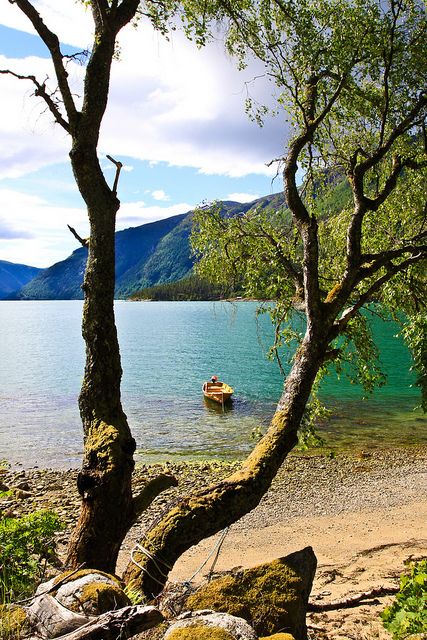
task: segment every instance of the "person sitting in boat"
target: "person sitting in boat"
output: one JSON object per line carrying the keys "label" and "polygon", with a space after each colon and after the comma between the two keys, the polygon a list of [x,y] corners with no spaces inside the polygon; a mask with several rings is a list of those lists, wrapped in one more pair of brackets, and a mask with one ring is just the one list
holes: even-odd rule
{"label": "person sitting in boat", "polygon": [[211,384],[217,385],[215,384],[221,384],[218,381],[218,377],[216,375],[212,375],[214,376],[211,376]]}

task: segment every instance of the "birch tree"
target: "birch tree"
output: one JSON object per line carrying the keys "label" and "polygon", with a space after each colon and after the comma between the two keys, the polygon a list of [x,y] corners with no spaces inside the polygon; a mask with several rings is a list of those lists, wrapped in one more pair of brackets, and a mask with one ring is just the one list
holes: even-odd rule
{"label": "birch tree", "polygon": [[[181,501],[145,533],[144,550],[135,556],[139,566],[130,564],[124,576],[149,594],[159,593],[175,560],[189,547],[236,521],[257,505],[290,451],[295,447],[312,390],[330,362],[340,365],[352,349],[360,380],[369,388],[379,376],[369,361],[376,349],[361,311],[370,303],[382,301],[381,313],[398,318],[398,310],[407,312],[406,334],[411,340],[425,408],[426,404],[426,289],[425,285],[427,200],[426,195],[427,34],[425,6],[415,0],[224,0],[213,4],[227,31],[226,46],[243,67],[252,56],[262,61],[276,93],[277,110],[289,123],[292,136],[277,161],[283,176],[287,211],[261,212],[235,219],[224,219],[217,210],[198,212],[193,243],[200,259],[199,273],[217,282],[236,274],[250,296],[265,287],[276,301],[275,316],[283,328],[296,307],[304,312],[306,329],[291,336],[296,342],[291,365],[277,409],[268,430],[238,470],[223,481]],[[348,201],[339,211],[320,208],[321,196],[329,191],[336,175],[347,181]],[[255,119],[262,119],[266,108],[247,105]],[[301,189],[297,182],[298,169],[305,170],[305,186]]]}

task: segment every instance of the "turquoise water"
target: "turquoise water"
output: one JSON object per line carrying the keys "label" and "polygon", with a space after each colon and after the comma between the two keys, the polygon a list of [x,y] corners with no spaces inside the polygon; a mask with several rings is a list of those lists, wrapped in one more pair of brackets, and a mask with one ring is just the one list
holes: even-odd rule
{"label": "turquoise water", "polygon": [[[123,402],[141,456],[150,460],[181,456],[242,455],[254,444],[251,435],[256,427],[267,424],[281,392],[282,382],[277,366],[265,358],[272,333],[266,316],[255,320],[255,303],[165,302],[116,302],[116,313],[123,364]],[[47,301],[43,302],[1,302],[0,307],[1,344],[0,352],[0,457],[25,466],[73,467],[79,465],[82,448],[81,426],[77,406],[77,400],[84,363],[84,350],[80,331],[81,301]],[[385,444],[427,442],[427,422],[421,413],[412,411],[417,402],[417,393],[409,370],[411,363],[407,350],[394,336],[397,327],[382,324],[376,318],[374,328],[379,340],[384,367],[388,374],[388,384],[367,401],[362,401],[362,391],[343,380],[330,379],[323,387],[323,397],[333,410],[332,418],[321,429],[329,445],[381,446]],[[201,392],[202,381],[215,373],[235,387],[235,399],[230,409],[224,412],[204,401]]]}

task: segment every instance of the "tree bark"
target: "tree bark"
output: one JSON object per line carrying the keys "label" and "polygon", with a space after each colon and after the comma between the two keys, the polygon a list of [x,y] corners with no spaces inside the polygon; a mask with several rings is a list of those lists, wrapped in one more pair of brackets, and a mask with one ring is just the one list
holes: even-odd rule
{"label": "tree bark", "polygon": [[297,432],[317,373],[326,351],[325,341],[312,339],[312,333],[308,332],[299,350],[292,370],[287,379],[283,396],[268,431],[242,465],[240,469],[224,480],[192,495],[173,508],[147,532],[143,543],[147,553],[137,551],[122,576],[125,582],[142,591],[147,597],[153,597],[162,591],[169,573],[177,559],[192,546],[235,522],[256,507],[267,490],[287,455],[297,443]]}
{"label": "tree bark", "polygon": [[117,556],[124,537],[134,518],[131,482],[135,446],[120,399],[120,385],[122,372],[114,313],[115,261],[115,217],[120,203],[106,184],[96,156],[81,144],[74,146],[71,155],[74,172],[81,191],[85,193],[91,229],[88,256],[83,286],[85,297],[83,311],[82,331],[86,346],[86,359],[85,372],[79,400],[79,404],[84,433],[84,456],[82,468],[78,476],[77,486],[82,499],[82,508],[78,524],[70,539],[67,562],[73,567],[85,562],[86,568],[95,568],[114,573]]}

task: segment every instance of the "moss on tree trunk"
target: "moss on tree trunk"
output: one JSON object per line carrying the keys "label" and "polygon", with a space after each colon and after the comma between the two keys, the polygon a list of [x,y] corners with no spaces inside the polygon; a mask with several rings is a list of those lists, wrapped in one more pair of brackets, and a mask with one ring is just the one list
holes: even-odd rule
{"label": "moss on tree trunk", "polygon": [[114,572],[118,553],[122,542],[133,520],[134,514],[131,487],[131,479],[134,466],[133,456],[135,445],[121,404],[120,387],[122,372],[114,313],[115,259],[115,219],[119,204],[116,197],[106,186],[95,155],[80,149],[71,154],[76,177],[81,189],[86,195],[91,230],[89,242],[89,251],[83,286],[85,297],[83,312],[82,331],[86,346],[86,361],[84,378],[79,399],[79,404],[84,432],[84,456],[82,468],[78,476],[78,489],[82,499],[82,508],[78,524],[70,539],[67,560],[73,568],[84,562],[87,567]]}
{"label": "moss on tree trunk", "polygon": [[267,432],[244,462],[239,470],[224,480],[185,499],[172,509],[146,533],[143,543],[148,553],[136,552],[133,560],[128,565],[123,576],[125,582],[142,591],[149,597],[157,595],[164,587],[169,572],[178,558],[192,546],[235,522],[256,507],[270,486],[278,470],[288,454],[297,444],[297,432],[323,354],[306,342],[301,348],[286,385],[281,407],[277,411]]}

